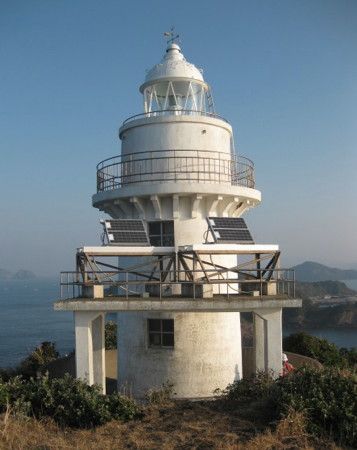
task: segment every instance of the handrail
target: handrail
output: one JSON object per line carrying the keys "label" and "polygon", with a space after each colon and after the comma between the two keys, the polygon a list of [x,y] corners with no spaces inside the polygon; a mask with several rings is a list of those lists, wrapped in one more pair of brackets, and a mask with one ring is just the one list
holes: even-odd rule
{"label": "handrail", "polygon": [[134,115],[126,119],[122,124],[122,126],[130,122],[139,118],[152,117],[159,117],[173,115],[197,115],[215,118],[225,121],[226,123],[230,123],[226,119],[216,114],[202,111],[194,110],[184,110],[168,109],[163,110],[159,110],[142,113]]}
{"label": "handrail", "polygon": [[254,171],[254,163],[246,157],[229,154],[211,150],[181,150],[151,150],[116,156],[101,161],[97,166],[97,192],[117,189],[130,184],[148,183],[180,182],[184,181],[202,183],[218,183],[255,188]]}
{"label": "handrail", "polygon": [[[122,270],[100,271],[61,271],[60,278],[61,299],[81,297],[83,287],[101,285],[106,288],[111,287],[119,287],[127,298],[133,294],[138,296],[143,289],[149,290],[149,286],[158,288],[157,293],[153,297],[161,297],[164,288],[168,286],[194,286],[192,298],[195,298],[195,288],[208,283],[202,277],[202,270],[189,270],[202,278],[191,280],[186,277],[187,270],[183,269],[167,272],[163,270],[157,271],[157,278],[152,278],[152,271],[142,271],[133,278],[133,271]],[[288,298],[295,298],[295,274],[294,269],[271,269],[272,277],[268,279],[263,278],[262,272],[266,269],[244,269],[245,278],[236,277],[210,278],[209,284],[219,286],[218,295],[226,295],[246,296],[251,295],[253,291],[258,291],[261,299],[274,295],[282,295]],[[277,294],[270,294],[267,286],[275,286]],[[180,294],[175,294],[176,297],[192,297],[187,292]],[[216,269],[206,269],[204,272],[216,274]],[[230,293],[229,289],[235,291]]]}

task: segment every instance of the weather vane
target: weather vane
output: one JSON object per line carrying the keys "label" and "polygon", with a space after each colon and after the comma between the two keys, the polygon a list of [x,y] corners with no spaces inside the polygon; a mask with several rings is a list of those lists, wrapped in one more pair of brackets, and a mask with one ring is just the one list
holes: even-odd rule
{"label": "weather vane", "polygon": [[164,31],[164,35],[167,40],[167,44],[176,43],[174,42],[179,40],[179,34],[176,34],[175,32],[175,28],[172,26],[170,30],[171,31],[165,32]]}

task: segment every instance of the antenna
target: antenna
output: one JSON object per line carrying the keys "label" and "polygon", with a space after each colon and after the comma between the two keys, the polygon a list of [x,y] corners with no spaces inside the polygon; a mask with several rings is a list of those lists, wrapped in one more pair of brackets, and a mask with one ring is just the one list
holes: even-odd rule
{"label": "antenna", "polygon": [[173,25],[170,29],[170,31],[164,32],[164,35],[167,40],[167,44],[175,43],[176,40],[179,41],[179,34],[176,34],[175,36],[175,29]]}

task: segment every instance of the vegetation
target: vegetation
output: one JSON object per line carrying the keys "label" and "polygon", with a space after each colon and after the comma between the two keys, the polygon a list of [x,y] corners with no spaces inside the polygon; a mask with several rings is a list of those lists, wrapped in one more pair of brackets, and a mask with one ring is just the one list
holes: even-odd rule
{"label": "vegetation", "polygon": [[353,446],[357,446],[357,383],[355,378],[347,372],[342,372],[332,368],[321,370],[316,370],[308,368],[303,368],[294,372],[289,376],[280,378],[274,387],[273,395],[277,410],[281,414],[285,414],[291,410],[304,412],[308,417],[308,430],[315,434],[329,434],[336,442]]}
{"label": "vegetation", "polygon": [[153,388],[149,390],[146,394],[146,399],[149,404],[153,404],[162,405],[170,401],[175,394],[174,391],[174,385],[168,382],[166,382],[159,388]]}
{"label": "vegetation", "polygon": [[116,322],[112,321],[108,321],[105,325],[105,349],[108,350],[116,349],[117,347],[117,326]]}
{"label": "vegetation", "polygon": [[316,282],[296,282],[296,293],[297,297],[305,299],[312,297],[323,297],[328,295],[331,296],[353,296],[357,295],[356,291],[347,287],[346,284],[340,281],[318,281]]}
{"label": "vegetation", "polygon": [[[332,440],[341,445],[357,446],[357,394],[356,373],[350,370],[356,365],[356,350],[339,349],[325,340],[299,333],[283,340],[285,350],[306,355],[317,359],[325,365],[324,369],[301,368],[282,378],[274,379],[270,374],[260,373],[254,377],[234,382],[218,395],[215,401],[173,401],[174,387],[169,383],[148,392],[146,406],[140,406],[132,399],[117,393],[105,396],[101,394],[99,387],[88,385],[67,375],[62,378],[51,379],[46,375],[41,375],[44,365],[58,357],[58,353],[52,343],[44,343],[28,356],[19,367],[24,370],[25,377],[7,373],[0,381],[0,449],[35,448],[57,449],[74,448],[80,449],[169,448],[280,449],[293,448],[337,449]],[[114,325],[107,334],[116,344]],[[36,377],[28,375],[35,372]]]}
{"label": "vegetation", "polygon": [[357,303],[347,305],[345,304],[338,305],[322,308],[320,308],[318,304],[314,303],[309,299],[303,299],[302,308],[297,309],[289,308],[283,309],[283,316],[284,324],[290,326],[299,328],[306,327],[318,329],[322,327],[339,328],[357,328]]}
{"label": "vegetation", "polygon": [[50,419],[37,420],[32,418],[23,419],[10,413],[0,416],[0,449],[63,450],[73,449],[84,450],[164,449],[205,449],[250,450],[268,449],[272,450],[299,449],[337,450],[334,444],[325,439],[315,437],[306,431],[306,420],[303,414],[293,412],[285,418],[278,421],[274,427],[268,426],[268,422],[260,421],[255,418],[247,419],[244,414],[245,408],[238,408],[227,411],[227,401],[198,401],[194,402],[184,401],[176,401],[165,405],[150,405],[145,408],[145,415],[142,420],[127,422],[112,421],[94,429],[80,429],[70,428],[62,429]]}
{"label": "vegetation", "polygon": [[6,382],[0,382],[0,411],[4,412],[8,405],[16,415],[32,417],[39,419],[50,416],[58,425],[79,428],[89,428],[101,425],[113,419],[120,420],[129,420],[138,416],[140,412],[138,405],[133,400],[116,393],[108,396],[101,394],[98,386],[89,386],[84,382],[67,375],[60,379],[50,379],[47,375],[34,379],[24,380],[20,375]]}
{"label": "vegetation", "polygon": [[324,365],[327,366],[343,368],[348,368],[355,370],[357,366],[357,352],[356,348],[349,349],[339,348],[334,344],[326,340],[301,332],[299,333],[293,334],[283,339],[283,347],[285,351],[291,352],[307,356],[316,359]]}
{"label": "vegetation", "polygon": [[4,380],[8,380],[13,377],[20,375],[26,379],[37,376],[43,369],[46,365],[55,360],[60,356],[56,348],[55,344],[51,342],[45,341],[33,350],[17,367],[9,369],[0,369],[0,379]]}
{"label": "vegetation", "polygon": [[269,410],[272,420],[287,416],[293,411],[300,412],[307,418],[307,430],[311,433],[318,436],[329,436],[338,443],[352,446],[357,445],[357,385],[355,377],[347,371],[343,372],[330,368],[319,370],[304,367],[293,372],[285,377],[281,377],[275,381],[269,376],[265,374],[259,374],[251,379],[238,381],[228,386],[224,394],[225,398],[229,401],[233,400],[246,405],[250,402],[258,402],[259,409],[269,406]]}

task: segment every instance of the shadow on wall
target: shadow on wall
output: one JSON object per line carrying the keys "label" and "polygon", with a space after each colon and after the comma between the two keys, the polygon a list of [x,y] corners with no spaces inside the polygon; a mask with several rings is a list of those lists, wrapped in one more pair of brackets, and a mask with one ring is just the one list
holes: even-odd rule
{"label": "shadow on wall", "polygon": [[[49,372],[50,378],[59,378],[63,377],[65,373],[69,373],[71,376],[75,377],[75,355],[71,353],[71,355],[64,357],[58,359],[48,364],[44,369],[44,370]],[[117,376],[117,350],[105,350],[106,370],[106,383],[107,393],[110,394],[116,390]]]}

